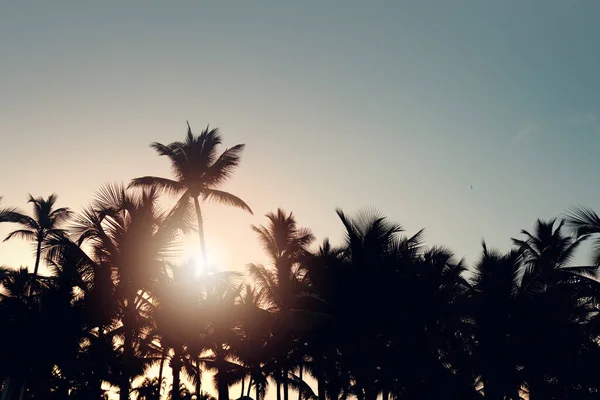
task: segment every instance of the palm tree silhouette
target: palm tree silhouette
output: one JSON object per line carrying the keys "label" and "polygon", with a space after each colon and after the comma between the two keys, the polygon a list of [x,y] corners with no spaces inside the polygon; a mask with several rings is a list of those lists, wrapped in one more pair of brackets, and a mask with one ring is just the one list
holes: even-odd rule
{"label": "palm tree silhouette", "polygon": [[160,156],[166,156],[170,160],[175,179],[147,176],[133,179],[129,187],[153,187],[165,192],[182,195],[179,202],[187,202],[193,198],[197,218],[200,247],[205,265],[207,260],[204,234],[203,221],[199,198],[208,201],[214,201],[246,210],[252,214],[250,207],[242,200],[233,194],[216,189],[222,184],[233,174],[240,161],[240,157],[245,145],[240,143],[217,156],[217,147],[223,142],[218,128],[213,129],[205,128],[198,137],[193,136],[189,122],[186,140],[182,142],[173,142],[167,145],[155,142],[150,145]]}
{"label": "palm tree silhouette", "polygon": [[306,292],[306,286],[302,281],[301,261],[309,254],[308,247],[315,238],[309,229],[299,227],[292,213],[287,214],[284,210],[278,209],[276,213],[269,213],[265,216],[270,220],[268,226],[252,226],[258,237],[271,262],[271,268],[258,264],[248,264],[248,271],[256,283],[260,294],[270,306],[270,311],[277,313],[278,323],[282,328],[275,340],[279,345],[275,351],[280,353],[277,358],[278,370],[273,372],[278,385],[277,396],[280,400],[279,386],[283,385],[284,400],[289,400],[290,373],[294,368],[290,351],[295,345],[295,340],[290,327],[309,325],[308,321],[309,315],[300,310],[299,302]]}
{"label": "palm tree silhouette", "polygon": [[483,253],[479,261],[474,265],[472,281],[473,286],[471,295],[473,309],[472,314],[476,323],[474,327],[474,334],[477,339],[473,359],[477,370],[481,371],[481,377],[486,399],[497,400],[508,398],[518,400],[519,390],[523,382],[523,378],[519,372],[519,333],[521,332],[515,323],[520,305],[520,273],[522,258],[518,251],[514,250],[505,255],[493,250],[489,250],[484,241],[483,246]]}
{"label": "palm tree silhouette", "polygon": [[73,231],[78,236],[81,243],[86,242],[92,246],[94,256],[108,266],[116,277],[118,298],[121,316],[123,343],[123,369],[119,383],[121,400],[127,400],[129,395],[131,380],[137,368],[136,345],[139,341],[141,332],[147,331],[146,321],[140,316],[142,309],[147,315],[148,302],[144,295],[150,290],[159,276],[167,258],[171,255],[179,232],[188,230],[188,208],[186,204],[167,213],[159,211],[156,204],[157,194],[155,190],[145,190],[140,194],[131,193],[120,185],[106,185],[99,190],[94,204],[75,219]]}
{"label": "palm tree silhouette", "polygon": [[593,210],[589,208],[580,206],[571,208],[567,213],[565,221],[566,225],[571,228],[577,237],[586,239],[591,237],[595,239],[593,245],[592,262],[591,267],[595,268],[595,271],[590,271],[593,277],[597,277],[598,268],[600,268],[600,216]]}
{"label": "palm tree silhouette", "polygon": [[63,208],[53,209],[57,199],[57,194],[52,194],[46,199],[40,197],[34,198],[30,195],[29,203],[33,204],[33,217],[26,215],[18,210],[11,210],[0,212],[0,222],[10,222],[20,224],[23,228],[12,232],[3,240],[6,241],[16,237],[36,242],[36,258],[32,280],[35,282],[37,278],[42,252],[42,247],[48,237],[52,235],[62,235],[65,231],[59,228],[69,217],[72,212],[67,208]]}
{"label": "palm tree silhouette", "polygon": [[575,236],[567,234],[563,229],[565,221],[557,223],[555,219],[547,221],[537,220],[533,234],[523,230],[526,240],[513,239],[523,257],[520,288],[521,294],[527,301],[521,301],[519,309],[521,316],[517,323],[521,331],[536,339],[520,350],[523,367],[523,372],[530,398],[538,397],[547,398],[565,384],[565,365],[573,361],[571,355],[580,353],[586,342],[582,333],[591,312],[590,305],[590,283],[593,287],[597,282],[593,278],[597,270],[597,266],[571,266],[570,263],[578,246],[589,236],[582,230]]}

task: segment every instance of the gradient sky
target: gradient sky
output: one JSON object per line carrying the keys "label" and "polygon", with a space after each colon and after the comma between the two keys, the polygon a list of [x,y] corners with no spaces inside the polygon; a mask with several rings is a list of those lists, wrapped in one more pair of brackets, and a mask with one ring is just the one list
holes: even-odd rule
{"label": "gradient sky", "polygon": [[[58,192],[60,205],[79,209],[90,202],[95,190],[105,181],[125,181],[140,175],[169,175],[169,162],[156,156],[148,146],[151,141],[169,142],[184,139],[186,118],[197,133],[207,124],[221,128],[226,146],[247,143],[241,167],[226,188],[246,200],[256,212],[254,217],[223,206],[205,206],[207,244],[222,265],[235,269],[264,257],[248,225],[266,221],[262,216],[280,206],[294,211],[300,224],[311,227],[317,237],[340,242],[342,230],[334,210],[338,206],[349,212],[373,205],[405,226],[409,234],[425,226],[429,243],[448,245],[471,263],[479,256],[481,239],[502,250],[509,249],[510,237],[532,227],[535,219],[557,216],[576,203],[600,210],[600,187],[598,183],[600,131],[600,2],[590,1],[327,1],[193,1],[3,2],[0,7],[0,189],[4,204],[25,207],[28,193],[38,196]],[[30,250],[25,244],[0,244],[0,264],[31,264]],[[10,228],[1,227],[2,237]]]}

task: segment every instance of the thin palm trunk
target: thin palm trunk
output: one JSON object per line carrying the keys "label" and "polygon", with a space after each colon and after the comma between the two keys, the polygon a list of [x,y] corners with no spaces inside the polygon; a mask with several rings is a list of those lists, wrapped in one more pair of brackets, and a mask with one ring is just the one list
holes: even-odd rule
{"label": "thin palm trunk", "polygon": [[196,362],[196,367],[197,379],[195,385],[195,389],[198,399],[201,393],[201,380],[202,374],[200,366],[200,361],[199,357],[197,357]]}
{"label": "thin palm trunk", "polygon": [[250,379],[248,385],[247,393],[247,397],[251,396],[250,395],[252,385],[253,381],[253,379],[252,375],[250,375]]}
{"label": "thin palm trunk", "polygon": [[203,220],[200,205],[197,195],[194,199],[194,203],[197,216],[198,227],[199,241],[203,259],[204,267],[207,268],[207,256],[205,242],[203,226]]}
{"label": "thin palm trunk", "polygon": [[180,400],[180,389],[179,391],[180,383],[181,360],[179,354],[176,349],[171,362],[171,364],[173,377],[172,381],[171,400]]}
{"label": "thin palm trunk", "polygon": [[123,367],[122,374],[120,378],[119,399],[122,400],[129,400],[130,384],[130,367],[132,360],[133,355],[132,340],[132,333],[130,329],[126,328],[125,331],[124,349],[123,358]]}
{"label": "thin palm trunk", "polygon": [[101,399],[103,394],[102,387],[102,381],[98,375],[99,371],[94,371],[91,375],[89,382],[90,388],[90,393],[91,393],[93,397],[91,398],[96,399]]}
{"label": "thin palm trunk", "polygon": [[289,400],[289,389],[288,376],[288,372],[289,371],[285,370],[283,372],[283,379],[284,377],[283,386],[283,394],[284,400]]}
{"label": "thin palm trunk", "polygon": [[260,388],[258,382],[255,383],[255,387],[256,399],[254,400],[260,400]]}
{"label": "thin palm trunk", "polygon": [[34,294],[34,290],[37,278],[41,256],[42,238],[38,238],[37,242],[36,257],[33,275],[31,281],[31,285],[29,289],[29,296],[35,295]]}
{"label": "thin palm trunk", "polygon": [[243,397],[244,396],[245,388],[245,377],[243,377],[241,383],[241,392],[240,397]]}
{"label": "thin palm trunk", "polygon": [[324,400],[326,399],[325,390],[325,384],[323,375],[322,371],[319,371],[318,384],[318,400]]}
{"label": "thin palm trunk", "polygon": [[215,359],[217,367],[217,382],[218,400],[229,400],[229,389],[228,378],[226,370],[226,361],[224,355],[220,352],[222,352],[222,345],[219,345],[215,350]]}
{"label": "thin palm trunk", "polygon": [[[103,368],[91,370],[91,375],[89,379],[89,383],[90,391],[92,398],[96,400],[101,399],[103,394],[102,385],[102,377],[106,372],[107,365],[103,365]],[[104,327],[100,326],[98,329],[98,336],[96,340],[99,342],[103,341],[105,336]]]}
{"label": "thin palm trunk", "polygon": [[382,400],[389,400],[389,392],[388,390],[384,390],[382,393]]}
{"label": "thin palm trunk", "polygon": [[131,387],[131,367],[133,360],[133,342],[132,319],[134,312],[133,297],[130,293],[126,298],[127,303],[125,308],[123,330],[124,328],[123,360],[122,374],[120,378],[119,389],[119,400],[128,400]]}
{"label": "thin palm trunk", "polygon": [[278,379],[277,382],[277,400],[281,400],[281,379]]}
{"label": "thin palm trunk", "polygon": [[39,266],[41,258],[41,250],[43,238],[39,237],[37,241],[36,258],[33,275],[33,279],[34,285],[39,271]]}
{"label": "thin palm trunk", "polygon": [[162,393],[162,384],[164,369],[164,364],[166,360],[167,354],[167,352],[164,348],[161,353],[161,359],[159,369],[159,374],[158,378],[159,380],[159,384],[158,395],[156,400],[160,400]]}
{"label": "thin palm trunk", "polygon": [[303,368],[301,365],[299,368],[299,379],[298,396],[298,400],[302,400],[303,388],[302,386],[303,382]]}

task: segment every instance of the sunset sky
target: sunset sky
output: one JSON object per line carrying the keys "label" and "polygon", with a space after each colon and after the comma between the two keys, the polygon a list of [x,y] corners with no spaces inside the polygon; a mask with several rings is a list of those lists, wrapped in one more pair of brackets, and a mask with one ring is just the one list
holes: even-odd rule
{"label": "sunset sky", "polygon": [[[221,205],[205,205],[207,246],[223,268],[243,269],[246,263],[264,258],[249,224],[265,223],[264,214],[279,207],[295,213],[300,224],[311,228],[319,240],[341,241],[342,228],[334,211],[337,206],[351,213],[365,206],[373,206],[404,225],[410,234],[425,226],[429,244],[446,244],[471,263],[479,256],[482,237],[493,247],[508,250],[511,236],[532,227],[536,218],[558,216],[574,203],[600,210],[600,158],[600,1],[471,1],[288,1],[192,1],[4,2],[0,7],[0,191],[4,204],[28,210],[27,197],[58,193],[60,205],[78,210],[90,202],[96,189],[106,181],[127,181],[141,175],[170,176],[168,160],[159,157],[147,146],[154,141],[166,143],[184,138],[188,119],[195,134],[208,124],[221,128],[226,146],[247,143],[239,171],[225,188],[246,200],[255,212],[255,217]],[[31,248],[17,242],[0,244],[0,265],[32,265]],[[4,237],[11,227],[1,226],[0,235]]]}

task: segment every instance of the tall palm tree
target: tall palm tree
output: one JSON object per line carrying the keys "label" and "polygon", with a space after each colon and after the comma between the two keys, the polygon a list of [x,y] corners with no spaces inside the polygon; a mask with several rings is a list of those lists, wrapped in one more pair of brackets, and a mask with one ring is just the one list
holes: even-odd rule
{"label": "tall palm tree", "polygon": [[217,147],[223,142],[218,128],[213,129],[205,128],[199,136],[193,136],[189,123],[186,140],[182,142],[178,141],[166,145],[156,142],[149,145],[161,156],[166,156],[170,160],[175,179],[147,176],[133,179],[129,186],[147,187],[154,187],[166,192],[181,195],[180,202],[187,202],[193,198],[197,218],[200,247],[203,255],[204,262],[207,262],[202,214],[199,199],[201,198],[206,201],[214,201],[240,208],[252,213],[250,207],[242,200],[233,194],[216,189],[221,185],[233,174],[240,161],[240,157],[245,145],[239,144],[218,155]]}
{"label": "tall palm tree", "polygon": [[46,200],[42,197],[34,198],[30,195],[29,203],[33,204],[33,217],[26,215],[18,210],[12,210],[0,212],[0,222],[9,222],[21,224],[22,229],[16,230],[10,233],[4,240],[5,241],[18,237],[36,242],[36,258],[32,280],[35,283],[38,273],[42,252],[42,247],[48,237],[52,235],[60,235],[65,231],[59,227],[69,218],[71,211],[67,208],[60,208],[54,209],[57,198],[57,194],[51,194]]}

